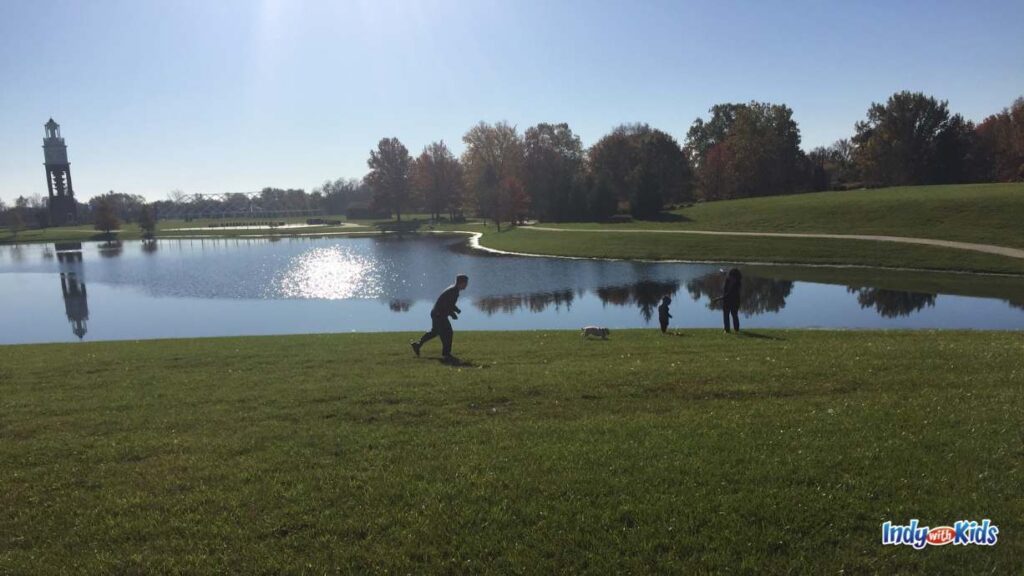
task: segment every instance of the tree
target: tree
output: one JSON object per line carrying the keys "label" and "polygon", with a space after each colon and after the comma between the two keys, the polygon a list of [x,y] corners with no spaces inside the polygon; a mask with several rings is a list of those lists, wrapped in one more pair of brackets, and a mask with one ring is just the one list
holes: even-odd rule
{"label": "tree", "polygon": [[784,105],[752,102],[745,104],[721,104],[711,108],[712,117],[706,122],[699,118],[692,124],[687,137],[687,148],[696,167],[701,196],[707,199],[743,197],[795,193],[806,189],[809,178],[807,160],[800,148],[800,131],[792,116],[792,110]]}
{"label": "tree", "polygon": [[501,184],[509,178],[520,180],[524,156],[523,143],[515,127],[501,121],[493,125],[481,122],[468,131],[462,138],[466,146],[462,159],[466,187],[475,197],[479,214],[494,221],[500,232],[500,225],[507,215],[507,205],[503,203]]}
{"label": "tree", "polygon": [[950,183],[962,181],[968,172],[967,163],[971,144],[967,139],[974,126],[958,115],[950,115],[946,101],[938,101],[921,93],[903,91],[892,95],[885,104],[873,103],[867,111],[867,120],[856,122],[853,140],[856,147],[855,158],[864,180],[874,185],[904,185]]}
{"label": "tree", "polygon": [[452,221],[461,210],[463,177],[462,166],[442,140],[426,146],[420,155],[414,162],[412,170],[413,187],[417,196],[423,199],[427,208],[434,219],[439,219],[442,212],[447,212]]}
{"label": "tree", "polygon": [[132,221],[139,212],[142,206],[146,204],[146,199],[140,195],[121,193],[112,190],[107,193],[90,199],[89,204],[91,210],[96,211],[101,202],[107,202],[117,218],[128,222]]}
{"label": "tree", "polygon": [[580,219],[586,217],[586,203],[581,186],[584,163],[584,154],[582,144],[566,123],[556,124],[541,123],[526,130],[524,137],[524,159],[523,182],[532,197],[535,213],[542,219],[554,221]]}
{"label": "tree", "polygon": [[[588,153],[589,169],[603,188],[614,188],[618,203],[628,202],[632,214],[637,217],[655,217],[663,208],[666,203],[676,202],[690,198],[690,169],[687,157],[674,138],[666,133],[643,124],[621,125],[596,143]],[[598,203],[604,207],[604,201]]]}
{"label": "tree", "polygon": [[1024,181],[1024,98],[1018,98],[1011,106],[998,113],[985,118],[977,127],[975,132],[977,177],[985,181],[1007,182],[1012,181]]}
{"label": "tree", "polygon": [[507,216],[507,219],[513,223],[520,223],[526,221],[530,208],[531,202],[531,198],[520,180],[513,175],[502,180],[499,184],[499,204],[501,207],[501,212]]}
{"label": "tree", "polygon": [[365,179],[373,191],[374,203],[378,206],[383,207],[396,214],[397,220],[401,222],[401,211],[408,203],[410,199],[409,177],[412,160],[406,147],[396,138],[384,138],[379,141],[377,149],[370,152],[370,157],[367,162],[370,172]]}
{"label": "tree", "polygon": [[643,134],[639,142],[638,164],[635,171],[633,193],[630,202],[631,213],[636,217],[649,218],[657,216],[666,204],[692,199],[689,186],[691,179],[689,162],[686,155],[674,138],[662,131],[655,129]]}
{"label": "tree", "polygon": [[144,238],[151,238],[155,235],[156,225],[156,219],[153,210],[150,206],[146,205],[141,208],[137,218],[139,227],[144,233]]}
{"label": "tree", "polygon": [[637,134],[650,129],[646,124],[620,125],[595,143],[587,152],[588,168],[592,174],[599,177],[602,185],[614,191],[617,204],[626,204],[632,195],[632,188],[634,181],[634,173],[639,161],[638,157]]}
{"label": "tree", "polygon": [[841,139],[827,147],[817,147],[807,154],[809,168],[810,190],[815,191],[842,189],[847,189],[854,185],[858,180],[856,169],[852,158],[853,148],[849,140]]}
{"label": "tree", "polygon": [[18,234],[24,227],[24,222],[21,213],[23,209],[17,206],[10,208],[7,212],[7,224],[14,237],[16,239]]}
{"label": "tree", "polygon": [[94,228],[104,232],[109,238],[112,231],[120,226],[120,222],[115,212],[114,203],[104,195],[96,199],[95,207]]}

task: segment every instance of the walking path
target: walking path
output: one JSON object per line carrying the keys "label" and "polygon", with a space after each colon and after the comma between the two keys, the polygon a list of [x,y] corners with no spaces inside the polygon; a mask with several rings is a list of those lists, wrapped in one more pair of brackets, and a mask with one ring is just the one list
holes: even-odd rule
{"label": "walking path", "polygon": [[519,228],[525,230],[537,230],[555,232],[626,233],[679,234],[737,236],[792,238],[862,240],[926,245],[973,251],[1005,256],[1013,258],[1024,259],[1024,249],[1020,249],[996,245],[963,242],[923,238],[877,235],[862,235],[815,233],[734,232],[726,231],[682,230],[607,229],[566,229],[531,225]]}

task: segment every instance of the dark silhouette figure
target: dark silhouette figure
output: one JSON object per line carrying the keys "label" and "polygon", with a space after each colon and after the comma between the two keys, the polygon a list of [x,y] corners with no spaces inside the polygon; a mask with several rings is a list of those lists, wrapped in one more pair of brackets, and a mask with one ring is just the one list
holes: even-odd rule
{"label": "dark silhouette figure", "polygon": [[[788,280],[782,280],[746,275],[743,279],[740,297],[740,312],[749,315],[778,312],[786,307],[786,300],[792,291],[795,282]],[[706,296],[709,300],[709,308],[713,310],[720,310],[722,306],[720,297],[724,272],[719,271],[687,282],[687,289],[695,302]]]}
{"label": "dark silhouette figure", "polygon": [[427,332],[417,341],[410,342],[413,352],[419,357],[422,345],[435,337],[440,337],[442,344],[442,356],[445,361],[455,360],[451,353],[453,334],[453,329],[449,319],[457,319],[461,311],[456,305],[460,292],[465,289],[468,284],[468,276],[461,274],[456,277],[456,282],[441,293],[430,313],[432,322],[431,330]]}
{"label": "dark silhouette figure", "polygon": [[669,311],[669,307],[672,301],[670,297],[665,296],[658,308],[659,321],[662,334],[666,333],[669,324],[669,320],[672,316]]}
{"label": "dark silhouette figure", "polygon": [[723,286],[721,299],[723,307],[723,316],[724,328],[726,332],[730,332],[730,326],[729,321],[731,315],[732,321],[732,326],[735,331],[739,332],[740,328],[739,318],[738,314],[741,300],[740,296],[742,287],[742,276],[740,272],[737,268],[731,268],[727,274]]}
{"label": "dark silhouette figure", "polygon": [[640,309],[641,315],[647,323],[652,319],[658,304],[664,296],[674,295],[680,288],[678,281],[657,281],[646,280],[628,285],[599,287],[595,293],[604,304],[612,304],[618,306],[637,305]]}

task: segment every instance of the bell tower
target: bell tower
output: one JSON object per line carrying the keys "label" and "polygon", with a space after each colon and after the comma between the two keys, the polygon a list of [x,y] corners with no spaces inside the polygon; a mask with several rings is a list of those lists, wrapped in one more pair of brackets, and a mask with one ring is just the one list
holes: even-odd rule
{"label": "bell tower", "polygon": [[64,140],[61,136],[59,125],[51,117],[45,125],[45,136],[43,142],[44,156],[49,196],[49,212],[51,223],[57,226],[77,222],[77,203],[74,196],[66,145]]}

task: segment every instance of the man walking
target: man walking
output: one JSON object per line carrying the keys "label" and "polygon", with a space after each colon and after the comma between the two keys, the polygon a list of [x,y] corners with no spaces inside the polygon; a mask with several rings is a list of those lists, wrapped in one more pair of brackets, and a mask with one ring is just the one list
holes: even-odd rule
{"label": "man walking", "polygon": [[456,304],[460,292],[465,289],[468,284],[468,276],[461,274],[456,277],[455,284],[445,289],[438,298],[430,314],[432,322],[431,330],[423,335],[419,340],[410,342],[413,351],[418,358],[422,345],[435,337],[440,337],[442,344],[442,355],[445,362],[454,360],[451,351],[453,336],[453,329],[449,318],[456,319],[461,311]]}

